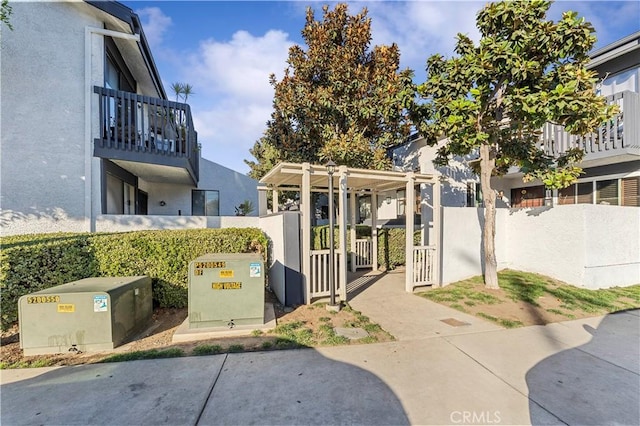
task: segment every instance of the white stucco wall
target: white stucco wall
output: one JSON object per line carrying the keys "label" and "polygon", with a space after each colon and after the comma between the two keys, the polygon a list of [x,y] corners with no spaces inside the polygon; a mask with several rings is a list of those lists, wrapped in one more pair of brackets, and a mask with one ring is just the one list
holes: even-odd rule
{"label": "white stucco wall", "polygon": [[[498,209],[496,220],[496,255],[499,269],[507,268],[543,274],[577,286],[593,289],[640,284],[640,208],[628,207],[581,204],[523,209]],[[464,208],[443,208],[442,273],[443,285],[482,273],[481,260],[481,225],[482,209]]]}
{"label": "white stucco wall", "polygon": [[85,182],[86,178],[85,151],[92,146],[85,138],[84,42],[86,25],[101,26],[100,22],[83,11],[87,9],[70,4],[40,2],[32,3],[13,2],[11,20],[14,30],[2,30],[1,93],[1,124],[0,167],[2,222],[2,234],[64,231],[86,231],[88,226],[85,213]]}
{"label": "white stucco wall", "polygon": [[270,247],[270,264],[268,265],[269,275],[269,285],[281,302],[285,300],[285,260],[284,223],[284,215],[280,213],[261,217],[259,219],[260,227],[271,240]]}
{"label": "white stucco wall", "polygon": [[[483,274],[482,265],[483,254],[482,243],[482,228],[484,221],[483,208],[466,208],[442,207],[442,269],[441,278],[443,283],[447,284],[478,275]],[[506,252],[508,232],[505,226],[505,219],[508,215],[508,211],[504,209],[497,209],[496,214],[496,233],[495,240],[498,269],[509,267],[509,258]]]}
{"label": "white stucco wall", "polygon": [[582,286],[584,281],[585,251],[590,249],[599,250],[599,248],[588,248],[586,238],[587,229],[581,204],[564,206],[517,209],[510,210],[506,223],[508,235],[507,248],[510,264],[513,269],[539,273],[547,275],[566,282]]}
{"label": "white stucco wall", "polygon": [[[185,216],[191,216],[191,212],[192,192],[193,186],[153,182],[149,182],[139,179],[138,182],[139,188],[148,193],[148,214],[152,215]],[[164,201],[164,206],[160,204]]]}
{"label": "white stucco wall", "polygon": [[585,258],[584,285],[588,288],[599,288],[604,283],[613,286],[624,286],[636,284],[640,284],[640,208],[634,207],[587,205],[580,205],[584,213],[585,231]]}
{"label": "white stucco wall", "polygon": [[193,229],[216,228],[233,228],[260,227],[260,221],[258,217],[239,217],[235,216],[225,217],[185,216],[151,215],[99,215],[96,221],[96,228],[97,232],[119,232],[168,229]]}

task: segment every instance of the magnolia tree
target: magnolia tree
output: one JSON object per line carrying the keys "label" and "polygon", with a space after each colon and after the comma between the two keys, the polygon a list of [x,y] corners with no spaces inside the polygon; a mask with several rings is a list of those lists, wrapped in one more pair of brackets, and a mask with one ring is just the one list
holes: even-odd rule
{"label": "magnolia tree", "polygon": [[408,112],[415,95],[411,70],[399,71],[400,52],[396,44],[371,47],[371,23],[365,8],[358,15],[349,15],[347,4],[337,4],[333,10],[323,6],[323,19],[317,22],[311,9],[307,9],[306,24],[301,34],[307,46],[306,50],[298,45],[291,47],[283,79],[279,81],[272,75],[270,80],[274,90],[273,111],[265,133],[251,151],[258,161],[246,161],[252,170],[250,175],[257,179],[280,160],[295,161],[323,162],[331,158],[337,163],[349,166],[382,169],[390,167],[385,148],[405,140],[410,131]]}
{"label": "magnolia tree", "polygon": [[582,151],[573,149],[558,157],[547,155],[540,147],[540,129],[547,122],[561,124],[572,134],[584,134],[592,131],[613,115],[615,107],[608,106],[605,99],[594,92],[595,73],[586,69],[588,54],[596,41],[592,25],[572,12],[565,12],[557,23],[545,18],[551,2],[539,0],[492,2],[478,13],[476,22],[481,36],[478,45],[465,35],[458,34],[454,57],[446,59],[439,55],[431,56],[427,62],[427,81],[417,87],[424,102],[414,109],[417,127],[431,145],[438,145],[436,165],[446,165],[452,156],[477,153],[479,157],[479,171],[484,207],[483,245],[484,251],[484,277],[486,288],[498,288],[495,248],[495,208],[496,192],[491,186],[491,177],[506,173],[509,167],[516,166],[525,173],[525,180],[541,179],[548,189],[559,189],[573,184],[582,171],[576,164],[582,159]]}

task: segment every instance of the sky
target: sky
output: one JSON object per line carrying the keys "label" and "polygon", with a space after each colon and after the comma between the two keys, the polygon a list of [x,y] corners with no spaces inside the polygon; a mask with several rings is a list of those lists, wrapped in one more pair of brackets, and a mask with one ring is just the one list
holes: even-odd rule
{"label": "sky", "polygon": [[[297,44],[307,50],[300,33],[305,23],[305,9],[310,6],[314,11],[316,20],[322,20],[322,5],[334,6],[336,2],[296,1],[121,1],[138,14],[169,99],[175,99],[170,86],[175,82],[192,84],[194,94],[188,98],[204,158],[244,174],[250,171],[244,159],[254,160],[249,150],[264,132],[272,110],[273,90],[268,76],[273,73],[279,80],[283,76],[290,46]],[[428,57],[436,53],[451,57],[457,33],[465,33],[477,42],[479,37],[475,25],[476,14],[487,1],[387,1],[348,1],[350,14],[356,14],[366,7],[372,22],[372,45],[397,43],[401,53],[401,69],[409,68],[415,71],[414,82],[419,84],[425,81],[424,66]],[[598,41],[595,47],[599,48],[640,30],[640,0],[624,1],[556,1],[551,8],[547,18],[558,20],[563,11],[574,10],[594,25]]]}

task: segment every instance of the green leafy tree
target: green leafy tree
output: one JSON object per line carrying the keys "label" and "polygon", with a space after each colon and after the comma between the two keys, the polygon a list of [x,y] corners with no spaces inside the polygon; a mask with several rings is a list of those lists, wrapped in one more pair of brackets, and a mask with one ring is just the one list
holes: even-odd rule
{"label": "green leafy tree", "polygon": [[545,16],[552,2],[541,0],[499,2],[489,4],[478,13],[476,22],[481,35],[478,46],[466,35],[458,34],[454,58],[446,59],[437,54],[427,60],[427,81],[417,88],[424,101],[414,111],[419,130],[431,145],[439,144],[436,164],[444,166],[453,155],[479,154],[479,172],[483,196],[485,220],[483,234],[485,286],[498,289],[494,240],[495,232],[495,190],[491,188],[491,176],[505,174],[510,166],[517,166],[525,173],[526,179],[541,178],[547,188],[563,188],[574,182],[582,171],[576,164],[581,160],[583,152],[576,149],[554,158],[540,149],[540,130],[546,122],[561,124],[572,134],[584,134],[593,130],[613,115],[615,107],[607,106],[605,98],[594,94],[595,73],[587,70],[588,53],[596,41],[592,25],[572,12],[565,12],[558,22],[547,20]]}
{"label": "green leafy tree", "polygon": [[[413,101],[415,93],[411,70],[399,71],[400,52],[396,44],[371,47],[371,21],[365,8],[355,16],[349,15],[347,4],[337,4],[333,10],[323,6],[323,21],[316,21],[312,9],[308,7],[302,36],[307,46],[306,50],[297,45],[290,48],[284,78],[278,82],[273,74],[269,81],[275,89],[272,114],[265,135],[254,147],[254,151],[270,152],[272,146],[278,153],[277,158],[300,162],[305,161],[316,163],[332,159],[337,163],[354,167],[384,169],[390,166],[385,149],[406,139],[410,131],[407,109]],[[258,163],[246,161],[258,178],[265,168],[259,164],[263,159],[256,156]]]}
{"label": "green leafy tree", "polygon": [[10,30],[13,30],[13,26],[11,24],[9,19],[11,14],[12,14],[12,8],[9,4],[9,0],[2,0],[0,4],[0,22],[4,23]]}

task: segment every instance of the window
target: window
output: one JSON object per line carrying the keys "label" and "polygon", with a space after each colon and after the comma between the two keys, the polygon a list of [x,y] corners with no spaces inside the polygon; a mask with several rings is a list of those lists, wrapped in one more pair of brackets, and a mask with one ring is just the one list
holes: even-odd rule
{"label": "window", "polygon": [[618,205],[618,179],[609,179],[611,180],[596,181],[596,204]]}
{"label": "window", "polygon": [[404,216],[406,212],[406,191],[404,190],[399,190],[396,192],[397,208],[397,216]]}
{"label": "window", "polygon": [[593,196],[593,182],[584,182],[575,184],[563,189],[558,190],[558,205],[573,204],[591,204]]}
{"label": "window", "polygon": [[593,182],[583,182],[577,184],[577,198],[576,202],[579,204],[593,204]]}
{"label": "window", "polygon": [[545,198],[545,189],[543,185],[530,187],[517,188],[511,189],[511,197],[512,207],[516,208],[527,207],[537,207],[544,206]]}
{"label": "window", "polygon": [[365,196],[361,196],[358,198],[359,210],[359,223],[363,223],[367,219],[371,219],[371,198],[370,194]]}
{"label": "window", "polygon": [[478,207],[483,205],[481,186],[479,182],[467,182],[467,191],[466,195],[467,195],[466,203],[467,207]]}
{"label": "window", "polygon": [[622,195],[622,206],[631,206],[640,207],[640,176],[635,177],[621,179]]}
{"label": "window", "polygon": [[192,190],[192,216],[219,216],[219,191],[215,190]]}

